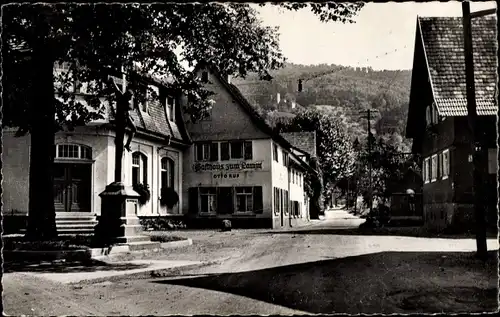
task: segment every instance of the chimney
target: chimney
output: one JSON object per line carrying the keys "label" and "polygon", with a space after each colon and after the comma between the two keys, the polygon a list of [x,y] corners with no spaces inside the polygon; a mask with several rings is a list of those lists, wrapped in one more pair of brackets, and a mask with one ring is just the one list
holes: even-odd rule
{"label": "chimney", "polygon": [[280,93],[277,93],[276,98],[276,103],[279,104],[281,100],[280,97]]}

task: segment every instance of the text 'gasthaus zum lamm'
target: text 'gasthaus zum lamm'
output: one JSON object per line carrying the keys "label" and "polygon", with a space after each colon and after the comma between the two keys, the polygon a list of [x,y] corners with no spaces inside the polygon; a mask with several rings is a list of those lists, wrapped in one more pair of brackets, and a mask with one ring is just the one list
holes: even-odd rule
{"label": "text 'gasthaus zum lamm'", "polygon": [[233,170],[262,169],[262,162],[252,162],[254,163],[246,162],[241,162],[237,163],[229,163],[225,164],[215,163],[199,163],[193,164],[193,169],[195,172],[210,171],[226,171]]}

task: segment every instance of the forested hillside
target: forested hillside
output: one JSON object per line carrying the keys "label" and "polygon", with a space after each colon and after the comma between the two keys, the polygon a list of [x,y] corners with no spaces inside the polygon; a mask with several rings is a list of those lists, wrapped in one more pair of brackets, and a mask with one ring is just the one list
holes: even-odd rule
{"label": "forested hillside", "polygon": [[[379,109],[380,115],[375,114],[372,123],[377,134],[391,134],[395,133],[404,136],[411,78],[411,70],[381,71],[376,71],[369,68],[359,68],[325,64],[315,65],[307,65],[287,64],[284,68],[270,73],[273,77],[272,81],[260,81],[256,75],[251,74],[245,79],[233,78],[232,82],[238,87],[251,103],[265,112],[277,113],[294,112],[301,106],[305,108],[314,107],[326,111],[334,111],[340,116],[344,116],[349,125],[351,138],[362,137],[366,134],[366,120],[361,119],[360,111],[369,107]],[[298,79],[302,79],[302,92],[298,91]],[[277,96],[279,92],[281,103],[277,104]],[[292,110],[291,103],[296,101],[296,105]]]}

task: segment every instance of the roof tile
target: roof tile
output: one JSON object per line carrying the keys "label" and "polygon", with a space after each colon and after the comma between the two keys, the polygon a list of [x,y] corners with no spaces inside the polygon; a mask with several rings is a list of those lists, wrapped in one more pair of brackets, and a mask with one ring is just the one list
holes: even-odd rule
{"label": "roof tile", "polygon": [[[465,61],[463,49],[463,32],[462,17],[419,17],[419,21],[435,98],[439,113],[443,115],[467,115],[465,68]],[[472,19],[473,50],[475,82],[478,115],[495,115],[497,111],[495,96],[497,80],[497,68],[498,64],[497,55],[496,24],[496,16],[488,16]]]}
{"label": "roof tile", "polygon": [[297,132],[281,133],[282,136],[293,146],[307,153],[312,157],[316,157],[316,131],[310,132]]}

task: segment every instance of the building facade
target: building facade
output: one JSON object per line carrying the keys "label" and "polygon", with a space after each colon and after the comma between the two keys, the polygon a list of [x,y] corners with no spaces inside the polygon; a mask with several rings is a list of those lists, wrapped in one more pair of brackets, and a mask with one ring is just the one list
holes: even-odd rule
{"label": "building facade", "polygon": [[[160,99],[147,98],[143,103],[134,105],[134,110],[130,112],[137,128],[137,132],[131,144],[131,152],[124,151],[122,181],[129,186],[140,183],[148,186],[150,191],[150,199],[138,207],[138,216],[182,215],[181,207],[184,200],[182,194],[183,154],[190,142],[189,137],[185,131],[181,111],[182,99],[170,94],[161,83],[148,80],[148,85],[159,93]],[[102,99],[103,104],[107,110],[103,119],[92,122],[84,127],[78,127],[71,131],[58,132],[55,139],[54,194],[57,227],[60,232],[92,232],[97,218],[101,213],[101,199],[99,195],[107,185],[114,181],[115,134],[113,124],[115,106]],[[28,211],[30,146],[30,136],[15,137],[16,129],[4,129],[3,140],[3,200],[5,215],[26,216]],[[179,195],[179,202],[170,209],[160,202],[162,188],[171,187]],[[76,93],[81,102],[85,102],[82,96],[86,93],[84,89]],[[122,84],[126,81],[115,80]],[[59,71],[57,63],[55,71]]]}
{"label": "building facade", "polygon": [[[426,225],[437,229],[454,228],[461,230],[471,229],[474,223],[473,165],[472,161],[471,142],[467,118],[467,101],[466,94],[462,23],[461,18],[426,18],[418,17],[417,24],[413,69],[407,127],[407,137],[413,138],[413,152],[419,154],[422,158],[424,221]],[[483,175],[485,192],[484,200],[488,210],[488,223],[496,228],[497,204],[497,187],[496,176],[497,172],[496,117],[498,110],[495,98],[497,79],[496,71],[498,63],[496,53],[496,17],[482,17],[473,20],[472,30],[475,70],[478,123],[483,133],[481,144],[488,152],[488,170],[487,175]]]}
{"label": "building facade", "polygon": [[196,123],[187,123],[187,129],[194,144],[184,154],[184,178],[183,195],[189,198],[184,200],[183,207],[192,223],[203,227],[218,225],[222,219],[229,219],[236,227],[267,227],[271,228],[295,226],[308,221],[308,198],[304,191],[304,174],[310,167],[293,152],[293,148],[283,137],[276,135],[240,93],[238,89],[222,76],[212,71],[200,70],[199,74],[206,83],[206,88],[214,92],[214,103],[206,118]]}

